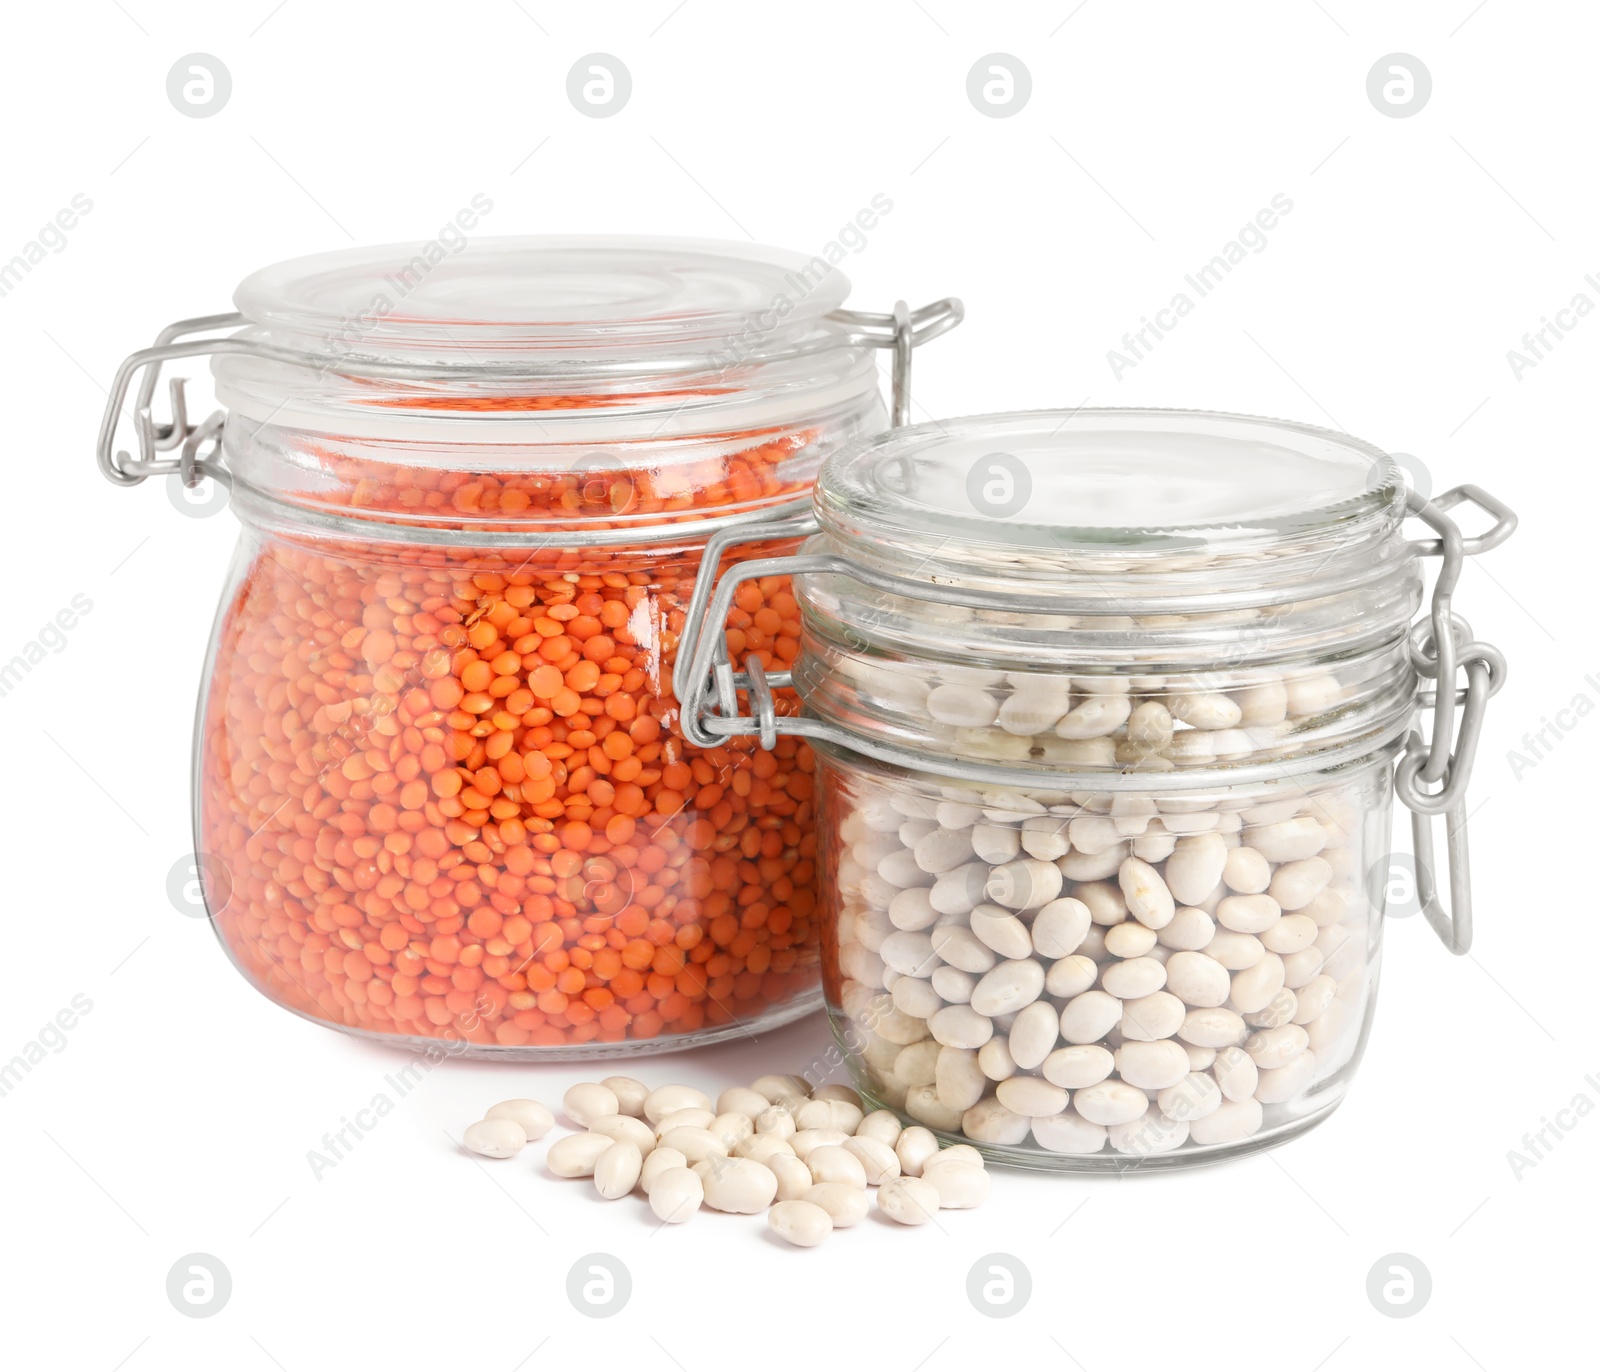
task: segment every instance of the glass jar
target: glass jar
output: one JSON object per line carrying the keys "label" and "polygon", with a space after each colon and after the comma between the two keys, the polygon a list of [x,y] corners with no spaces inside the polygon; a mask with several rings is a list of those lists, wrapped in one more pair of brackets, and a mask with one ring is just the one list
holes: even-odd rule
{"label": "glass jar", "polygon": [[[901,410],[911,346],[959,320],[959,301],[879,317],[840,310],[849,282],[823,262],[777,251],[675,239],[479,239],[446,254],[437,244],[351,250],[282,263],[246,278],[234,296],[238,313],[182,322],[123,365],[102,431],[101,467],[123,485],[155,475],[226,482],[243,529],[212,639],[196,730],[196,860],[214,928],[235,965],[270,999],[311,1019],[387,1041],[452,1041],[455,1051],[514,1058],[578,1057],[671,1050],[791,1021],[820,1003],[813,754],[802,739],[765,752],[746,739],[699,749],[684,740],[671,679],[688,596],[714,530],[758,531],[804,497],[827,454],[888,425],[871,347],[894,347]],[[799,611],[787,580],[751,585],[729,613],[734,659],[780,670],[798,653]],[[149,407],[162,361],[210,352],[220,412],[191,427],[174,381],[172,423],[155,425]],[[111,450],[120,399],[139,368],[138,459]]]}
{"label": "glass jar", "polygon": [[[1462,558],[1509,536],[1515,516],[1476,487],[1421,501],[1386,454],[1338,432],[1245,417],[1174,411],[1082,410],[981,417],[904,429],[842,450],[823,465],[803,553],[748,563],[723,576],[704,623],[711,626],[750,576],[794,575],[802,622],[799,657],[790,677],[736,670],[698,618],[681,698],[699,741],[758,734],[769,747],[803,737],[817,750],[824,974],[830,1017],[859,1089],[873,1103],[1016,1166],[1087,1171],[1205,1163],[1293,1138],[1336,1108],[1358,1064],[1373,1013],[1390,858],[1391,787],[1415,810],[1417,903],[1455,952],[1471,941],[1463,794],[1485,702],[1504,680],[1504,660],[1449,609]],[[1433,881],[1430,814],[1449,813],[1452,919]],[[1444,512],[1469,499],[1496,517],[1490,533],[1465,541]],[[1442,555],[1428,616],[1412,629],[1424,590],[1420,556]],[[1410,542],[1401,529],[1409,512],[1434,527],[1438,539]],[[805,714],[778,711],[772,685],[796,688]],[[1429,744],[1416,727],[1419,709],[1433,715]],[[1450,684],[1437,701],[1418,676]]]}

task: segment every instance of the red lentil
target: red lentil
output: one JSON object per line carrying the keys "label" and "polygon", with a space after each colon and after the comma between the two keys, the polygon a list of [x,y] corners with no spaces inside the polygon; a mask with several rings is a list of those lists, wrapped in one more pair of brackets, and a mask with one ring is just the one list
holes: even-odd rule
{"label": "red lentil", "polygon": [[[769,755],[748,738],[703,751],[684,742],[670,680],[698,555],[562,548],[555,533],[508,552],[312,540],[294,533],[263,534],[225,613],[204,721],[200,819],[205,850],[228,867],[234,894],[215,922],[239,966],[279,1003],[347,1028],[524,1050],[666,1038],[750,1019],[814,989],[818,978],[812,754],[790,738]],[[464,511],[536,530],[589,514],[683,520],[713,505],[783,497],[779,463],[792,457],[803,439],[762,444],[731,457],[689,499],[648,472],[484,475],[333,458],[315,500],[361,518],[407,512],[451,526]],[[730,621],[732,654],[783,671],[798,655],[799,609],[784,579],[743,586]]]}

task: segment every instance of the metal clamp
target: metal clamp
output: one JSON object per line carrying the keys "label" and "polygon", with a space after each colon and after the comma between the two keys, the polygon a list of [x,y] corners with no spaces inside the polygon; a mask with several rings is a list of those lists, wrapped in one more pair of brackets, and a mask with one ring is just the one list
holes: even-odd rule
{"label": "metal clamp", "polygon": [[[1472,943],[1472,902],[1465,799],[1488,701],[1502,688],[1508,671],[1504,657],[1494,646],[1474,640],[1469,623],[1452,612],[1451,602],[1465,558],[1496,547],[1514,532],[1518,518],[1508,507],[1478,487],[1463,484],[1430,501],[1412,491],[1407,508],[1440,534],[1437,539],[1413,541],[1410,546],[1418,555],[1442,557],[1427,618],[1412,628],[1409,657],[1420,678],[1433,681],[1433,689],[1418,692],[1418,708],[1432,714],[1426,743],[1420,730],[1412,730],[1395,771],[1395,794],[1411,812],[1417,895],[1429,923],[1452,954],[1466,954]],[[1432,817],[1446,815],[1446,843],[1453,913],[1444,903],[1433,874]],[[1492,515],[1495,522],[1486,533],[1467,539],[1446,512],[1467,501]],[[1466,673],[1465,689],[1456,687],[1458,670]]]}
{"label": "metal clamp", "polygon": [[[157,456],[186,443],[199,429],[226,416],[219,410],[200,424],[189,423],[184,391],[186,377],[169,378],[171,419],[163,423],[152,416],[153,397],[165,362],[209,355],[242,355],[316,371],[379,379],[426,380],[438,377],[437,365],[311,355],[247,336],[192,337],[244,327],[248,322],[242,313],[232,312],[180,320],[162,329],[152,345],[125,358],[112,381],[95,453],[100,471],[115,484],[133,487],[151,476],[181,472],[182,459]],[[893,424],[909,422],[911,350],[955,327],[965,317],[962,302],[952,296],[911,312],[902,300],[887,314],[840,310],[827,315],[853,346],[893,349],[892,392]],[[132,417],[139,457],[115,449],[116,427],[135,373],[141,375]],[[509,374],[505,366],[452,367],[452,372],[467,377],[500,377]]]}

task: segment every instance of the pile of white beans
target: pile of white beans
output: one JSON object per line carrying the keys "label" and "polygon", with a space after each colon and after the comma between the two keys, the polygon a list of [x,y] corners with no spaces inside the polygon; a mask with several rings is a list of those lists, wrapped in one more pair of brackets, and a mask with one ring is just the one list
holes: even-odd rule
{"label": "pile of white beans", "polygon": [[1219,1150],[1335,1102],[1366,1012],[1377,919],[1364,892],[1363,827],[1387,822],[1386,766],[1317,792],[1291,782],[1249,791],[1183,795],[992,790],[885,776],[835,760],[824,783],[838,873],[823,895],[836,926],[841,993],[834,1019],[872,1096],[932,1129],[963,1135],[1001,1156],[1019,1148],[1068,1155]]}
{"label": "pile of white beans", "polygon": [[[769,1075],[711,1098],[695,1087],[676,1084],[650,1088],[627,1076],[574,1085],[563,1097],[563,1112],[580,1131],[557,1139],[546,1152],[546,1167],[558,1178],[591,1178],[600,1196],[615,1200],[639,1191],[662,1223],[684,1223],[703,1207],[735,1214],[767,1213],[770,1230],[794,1246],[815,1247],[835,1229],[855,1225],[869,1213],[869,1188],[876,1188],[877,1208],[902,1226],[927,1224],[939,1209],[972,1208],[988,1197],[990,1180],[979,1151],[961,1144],[945,1148],[927,1127],[904,1128],[892,1110],[865,1111],[859,1094],[840,1084],[812,1089],[803,1076]],[[502,1101],[464,1132],[463,1146],[485,1157],[509,1158],[554,1127],[554,1115],[536,1100]]]}
{"label": "pile of white beans", "polygon": [[990,671],[947,663],[842,658],[834,665],[862,694],[925,734],[942,752],[1000,763],[1034,761],[1078,768],[1130,767],[1163,770],[1291,755],[1305,748],[1299,738],[1315,721],[1358,700],[1378,683],[1346,683],[1321,668],[1285,675],[1242,670],[1166,676],[1108,675],[1074,677],[1036,673]]}

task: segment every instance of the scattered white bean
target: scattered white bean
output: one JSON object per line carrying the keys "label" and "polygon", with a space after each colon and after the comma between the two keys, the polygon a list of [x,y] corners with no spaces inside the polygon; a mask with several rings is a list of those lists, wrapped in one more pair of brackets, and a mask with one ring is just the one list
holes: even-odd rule
{"label": "scattered white bean", "polygon": [[492,1158],[509,1158],[520,1152],[528,1140],[523,1127],[514,1118],[502,1117],[484,1118],[467,1127],[463,1134],[463,1146],[473,1153]]}
{"label": "scattered white bean", "polygon": [[527,1141],[535,1141],[545,1136],[555,1124],[553,1113],[540,1102],[530,1099],[514,1099],[500,1102],[488,1109],[484,1119],[510,1119],[520,1125]]}

